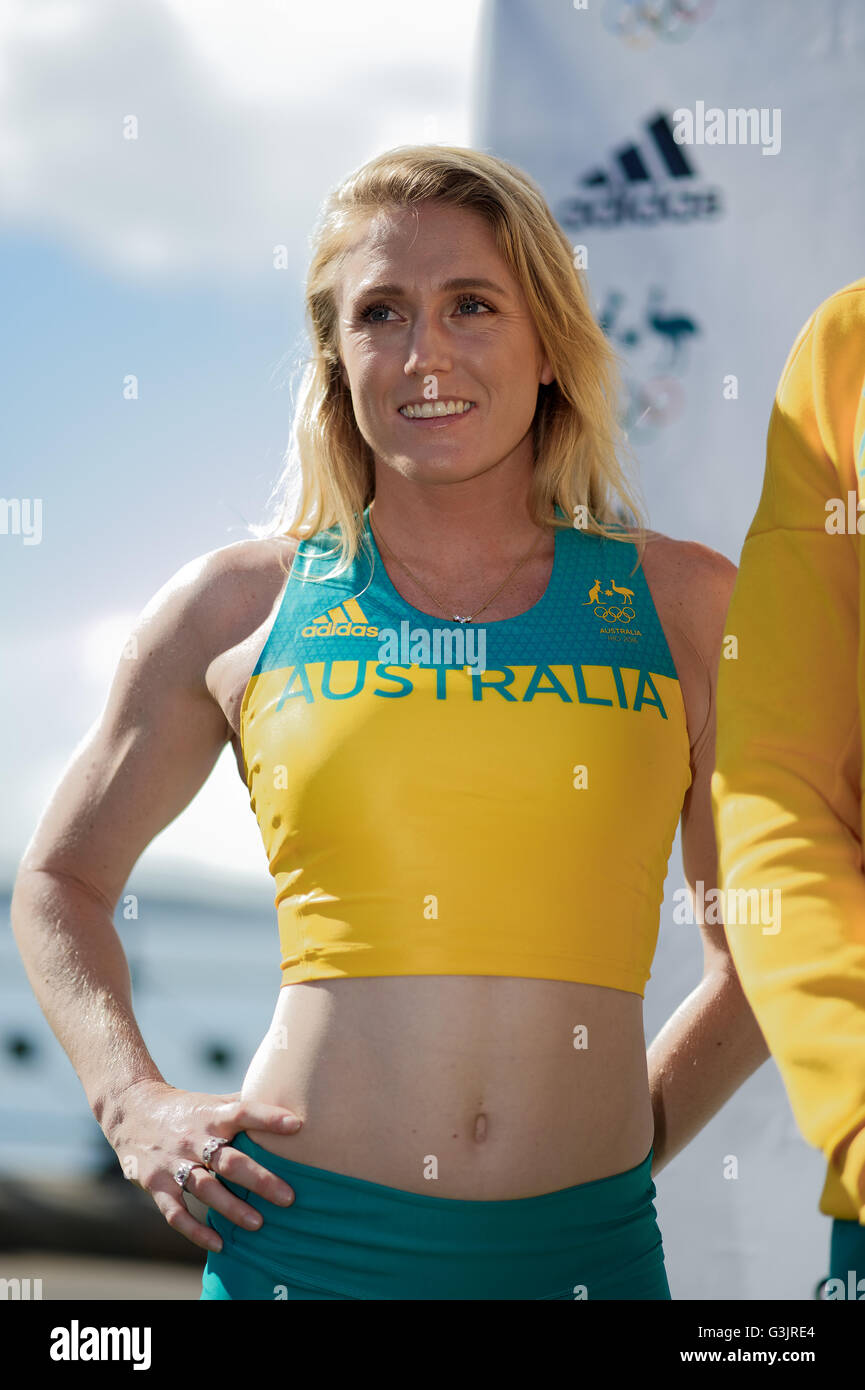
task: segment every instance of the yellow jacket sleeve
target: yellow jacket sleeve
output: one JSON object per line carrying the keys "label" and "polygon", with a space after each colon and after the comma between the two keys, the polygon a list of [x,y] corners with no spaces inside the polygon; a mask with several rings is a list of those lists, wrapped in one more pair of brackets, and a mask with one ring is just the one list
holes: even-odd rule
{"label": "yellow jacket sleeve", "polygon": [[[865,1222],[865,879],[862,858],[862,721],[865,666],[861,629],[865,539],[856,533],[857,465],[865,464],[865,278],[826,299],[802,328],[784,367],[770,419],[762,496],[745,541],[727,619],[718,679],[716,766],[711,784],[723,909],[731,953],[753,1011],[780,1070],[798,1126],[806,1140],[823,1151],[829,1166],[820,1206],[826,1214]],[[764,911],[760,921],[747,920],[742,892],[757,889],[780,906],[780,925]],[[827,503],[834,498],[851,529],[834,532]]]}

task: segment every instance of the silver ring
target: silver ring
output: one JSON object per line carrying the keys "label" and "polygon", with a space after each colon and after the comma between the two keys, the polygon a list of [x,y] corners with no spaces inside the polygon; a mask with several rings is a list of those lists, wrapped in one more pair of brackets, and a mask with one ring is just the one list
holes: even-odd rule
{"label": "silver ring", "polygon": [[185,1189],[190,1173],[195,1166],[205,1166],[197,1162],[182,1161],[175,1170],[173,1174],[174,1179],[182,1189]]}
{"label": "silver ring", "polygon": [[202,1152],[204,1166],[212,1172],[211,1160],[219,1149],[230,1142],[228,1139],[212,1137],[209,1137],[204,1144]]}

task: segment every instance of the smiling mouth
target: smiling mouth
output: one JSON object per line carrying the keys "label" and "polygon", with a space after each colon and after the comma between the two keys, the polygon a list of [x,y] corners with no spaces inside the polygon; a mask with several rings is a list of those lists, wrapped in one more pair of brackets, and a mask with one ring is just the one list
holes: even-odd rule
{"label": "smiling mouth", "polygon": [[441,400],[418,403],[410,403],[399,407],[399,412],[405,419],[419,419],[438,418],[446,416],[467,414],[477,404],[472,401],[461,400]]}

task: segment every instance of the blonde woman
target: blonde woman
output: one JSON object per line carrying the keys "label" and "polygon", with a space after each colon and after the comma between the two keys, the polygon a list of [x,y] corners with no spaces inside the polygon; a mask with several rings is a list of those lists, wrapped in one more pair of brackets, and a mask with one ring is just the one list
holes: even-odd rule
{"label": "blonde woman", "polygon": [[[14,928],[36,992],[116,1153],[176,1230],[208,1251],[203,1299],[669,1299],[652,1179],[767,1056],[730,962],[721,927],[703,926],[705,973],[646,1057],[642,1012],[671,845],[681,816],[686,878],[715,884],[716,861],[709,795],[713,756],[713,684],[734,566],[713,551],[643,530],[617,452],[615,359],[592,314],[567,241],[533,182],[506,162],[466,148],[406,147],[381,155],[347,178],[326,200],[306,288],[313,350],[299,402],[283,507],[272,528],[189,563],[148,604],[137,627],[139,659],[120,664],[104,714],[62,781],[26,852],[14,892]],[[232,743],[275,879],[282,975],[275,1012],[239,1093],[228,1098],[179,1090],[160,1075],[135,1024],[127,969],[111,916],[138,855],[201,787],[226,741]],[[185,1208],[182,1188],[209,1207],[206,1226]]]}

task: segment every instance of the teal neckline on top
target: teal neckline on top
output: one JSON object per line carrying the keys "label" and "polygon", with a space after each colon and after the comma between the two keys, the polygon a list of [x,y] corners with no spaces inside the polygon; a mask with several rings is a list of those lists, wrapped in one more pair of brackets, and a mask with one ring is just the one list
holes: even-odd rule
{"label": "teal neckline on top", "polygon": [[[535,622],[553,602],[560,584],[562,564],[562,537],[564,528],[556,528],[554,532],[554,549],[553,564],[549,580],[541,597],[529,608],[509,618],[494,620],[480,620],[459,625],[467,629],[478,627],[500,629],[505,626],[524,622]],[[413,615],[427,622],[437,622],[440,626],[456,621],[441,614],[433,615],[417,608],[406,600],[396,589],[387,572],[369,521],[369,503],[363,512],[365,530],[373,555],[373,583],[376,578],[390,598]],[[561,509],[557,506],[556,511],[562,515]]]}

